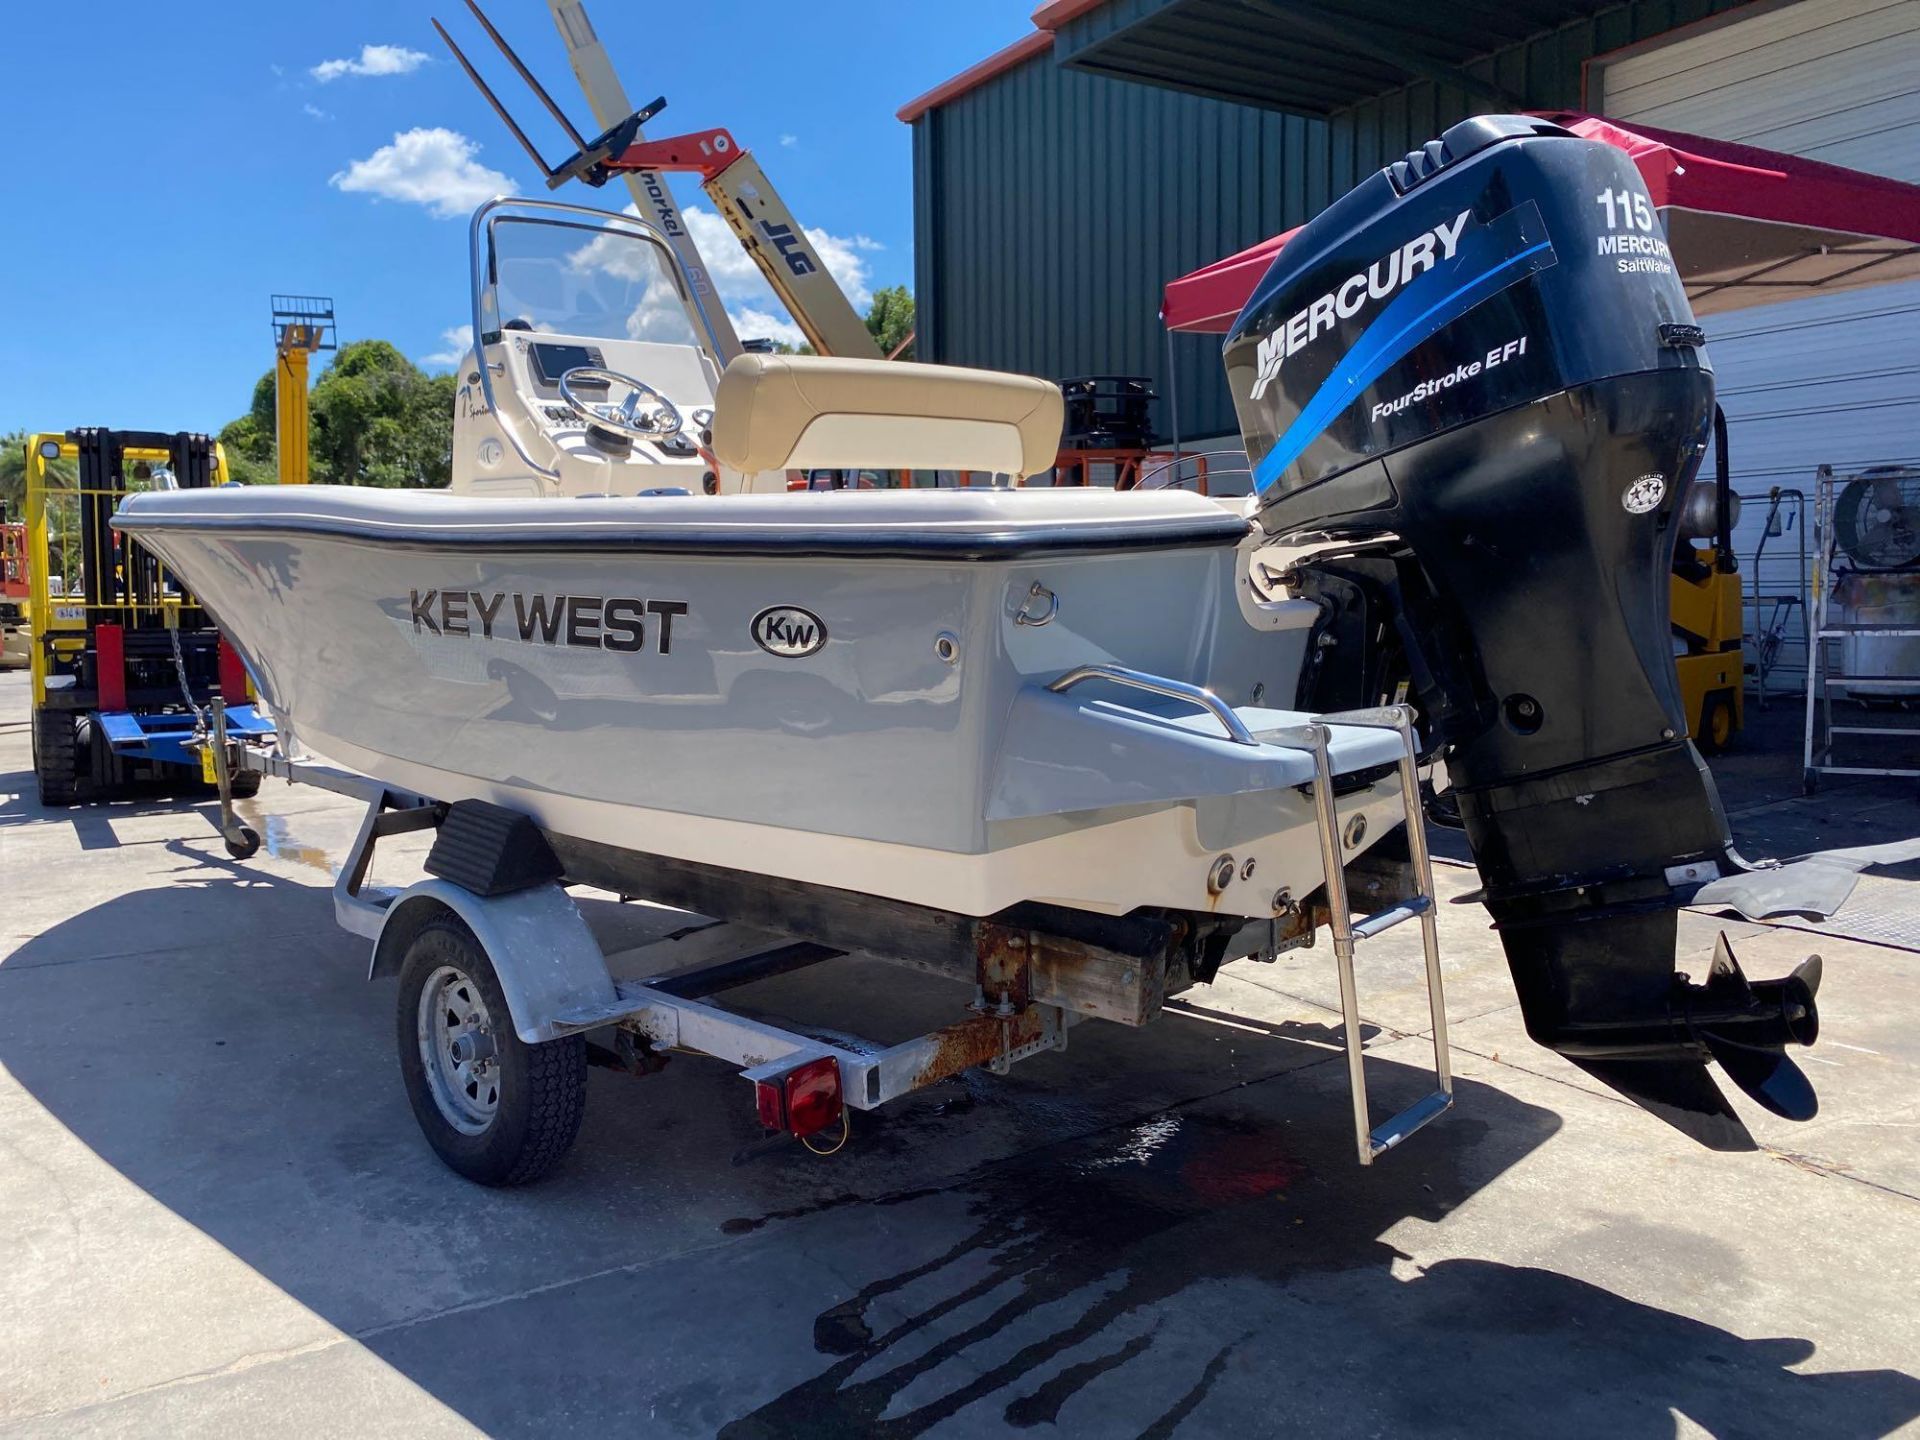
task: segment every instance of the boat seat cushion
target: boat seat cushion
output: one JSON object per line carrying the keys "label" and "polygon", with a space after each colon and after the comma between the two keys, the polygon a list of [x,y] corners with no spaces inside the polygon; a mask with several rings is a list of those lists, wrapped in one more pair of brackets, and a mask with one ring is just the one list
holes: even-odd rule
{"label": "boat seat cushion", "polygon": [[722,463],[745,474],[810,467],[959,470],[1029,476],[1055,463],[1065,417],[1059,386],[1037,378],[994,371],[896,361],[750,353],[737,357],[724,372],[715,398],[712,449]]}

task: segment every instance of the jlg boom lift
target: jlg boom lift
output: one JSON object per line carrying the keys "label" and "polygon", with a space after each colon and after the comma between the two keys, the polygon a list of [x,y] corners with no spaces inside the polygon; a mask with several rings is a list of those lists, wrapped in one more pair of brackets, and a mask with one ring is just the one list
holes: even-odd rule
{"label": "jlg boom lift", "polygon": [[[660,175],[677,172],[697,174],[703,188],[818,354],[883,359],[867,326],[835,282],[802,227],[774,189],[757,161],[723,128],[655,140],[642,139],[642,128],[666,106],[663,97],[611,124],[605,119],[627,103],[578,0],[550,0],[576,70],[605,129],[596,139],[586,140],[472,0],[466,5],[507,60],[575,145],[575,152],[557,166],[549,165],[437,19],[432,23],[451,52],[541,172],[550,190],[576,179],[597,188],[617,175],[629,178],[643,215],[652,216],[673,241],[673,228],[683,230],[673,209],[674,227],[666,226],[655,194],[672,200]],[[709,322],[720,306],[696,293],[688,302],[702,306]],[[674,245],[684,259],[692,241]]]}
{"label": "jlg boom lift", "polygon": [[[718,362],[724,366],[743,351],[731,319],[720,300],[709,271],[664,177],[652,171],[633,171],[623,177],[639,212],[658,226],[681,263],[695,294],[688,299],[702,314],[688,317],[700,334],[702,315],[716,342]],[[549,0],[549,7],[566,48],[570,64],[597,122],[605,130],[612,130],[635,110],[579,0]],[[639,125],[635,127],[634,140],[643,138]]]}

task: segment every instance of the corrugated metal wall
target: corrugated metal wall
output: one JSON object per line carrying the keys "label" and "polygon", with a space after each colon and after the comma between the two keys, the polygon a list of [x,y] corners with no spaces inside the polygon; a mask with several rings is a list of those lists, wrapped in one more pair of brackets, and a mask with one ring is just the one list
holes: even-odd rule
{"label": "corrugated metal wall", "polygon": [[[1311,217],[1365,175],[1487,104],[1454,89],[1421,81],[1320,121],[1082,74],[1043,54],[924,116],[914,124],[917,348],[922,358],[1064,378],[1091,373],[1150,375],[1168,393],[1167,341],[1157,319],[1164,282]],[[1733,7],[1737,0],[1637,0],[1497,52],[1466,69],[1541,108],[1572,108],[1580,103],[1581,66],[1588,58]],[[1173,373],[1181,437],[1229,434],[1235,427],[1213,336],[1175,336]],[[1175,418],[1164,400],[1155,413],[1162,439],[1172,435]]]}

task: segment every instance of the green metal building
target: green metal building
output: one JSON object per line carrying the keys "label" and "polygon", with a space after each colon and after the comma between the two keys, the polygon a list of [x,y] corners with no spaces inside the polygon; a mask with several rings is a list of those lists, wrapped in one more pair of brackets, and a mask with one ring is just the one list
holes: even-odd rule
{"label": "green metal building", "polygon": [[[1755,105],[1754,69],[1771,50],[1808,64],[1849,64],[1821,34],[1881,18],[1866,43],[1883,66],[1904,66],[1906,22],[1883,15],[1912,7],[1883,0],[1800,0],[1794,5],[1706,0],[1641,0],[1603,5],[1572,0],[1453,0],[1445,5],[1382,0],[1054,0],[1034,13],[1034,32],[900,110],[914,137],[918,355],[925,360],[1009,369],[1058,378],[1097,373],[1153,376],[1162,396],[1154,420],[1161,439],[1224,436],[1235,430],[1214,336],[1166,334],[1157,319],[1162,286],[1169,280],[1308,219],[1363,177],[1474,112],[1603,108],[1602,72],[1630,60],[1671,89],[1700,74],[1702,110]],[[1736,133],[1739,124],[1685,125],[1660,123],[1765,145],[1778,136]],[[1644,56],[1677,45],[1671,76]]]}

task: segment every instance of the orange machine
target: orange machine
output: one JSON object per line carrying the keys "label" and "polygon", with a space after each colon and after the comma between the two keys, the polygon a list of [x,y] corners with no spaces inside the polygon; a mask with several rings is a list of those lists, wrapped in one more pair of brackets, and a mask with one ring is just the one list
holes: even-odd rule
{"label": "orange machine", "polygon": [[30,662],[30,630],[28,622],[29,586],[26,525],[6,518],[4,505],[0,505],[0,669],[26,668]]}

